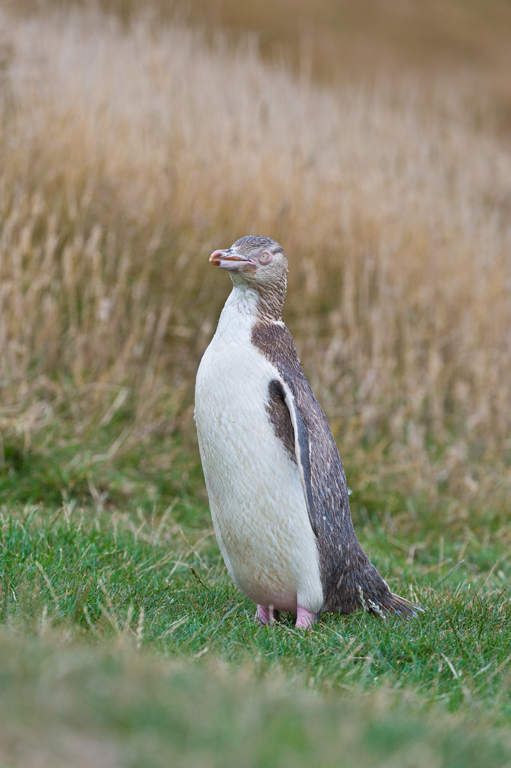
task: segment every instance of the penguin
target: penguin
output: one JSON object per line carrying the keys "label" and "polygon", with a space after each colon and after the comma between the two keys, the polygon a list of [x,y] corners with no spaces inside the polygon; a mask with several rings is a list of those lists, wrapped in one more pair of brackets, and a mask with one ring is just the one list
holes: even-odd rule
{"label": "penguin", "polygon": [[239,589],[257,605],[256,620],[262,624],[272,623],[281,610],[296,614],[296,627],[309,629],[322,612],[349,614],[360,608],[384,618],[390,613],[413,617],[420,608],[393,593],[363,551],[353,528],[343,464],[325,415],[303,372],[291,334],[281,318],[287,290],[288,261],[282,247],[272,238],[248,235],[236,241],[231,248],[213,251],[208,261],[229,273],[234,286],[220,315],[217,330],[200,363],[196,379],[195,418],[201,458],[215,533],[229,574]]}

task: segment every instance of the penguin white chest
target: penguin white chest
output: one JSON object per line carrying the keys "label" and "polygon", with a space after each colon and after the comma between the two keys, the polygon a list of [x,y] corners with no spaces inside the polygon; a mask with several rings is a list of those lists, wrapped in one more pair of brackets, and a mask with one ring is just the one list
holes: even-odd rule
{"label": "penguin white chest", "polygon": [[241,590],[258,604],[296,612],[297,604],[316,614],[324,604],[316,539],[309,520],[303,489],[296,461],[277,436],[269,416],[269,386],[271,381],[280,379],[278,371],[251,342],[251,333],[256,317],[244,303],[228,300],[221,317],[217,332],[203,358],[197,374],[195,415],[201,456],[215,531],[230,575]]}

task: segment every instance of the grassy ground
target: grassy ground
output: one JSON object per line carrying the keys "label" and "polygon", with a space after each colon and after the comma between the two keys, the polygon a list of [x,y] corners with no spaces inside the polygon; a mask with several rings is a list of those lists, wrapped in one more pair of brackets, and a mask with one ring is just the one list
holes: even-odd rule
{"label": "grassy ground", "polygon": [[1,672],[0,708],[3,734],[7,733],[0,746],[2,765],[11,766],[130,766],[139,768],[180,765],[192,768],[234,766],[280,767],[317,765],[321,768],[391,766],[398,768],[445,766],[452,768],[497,768],[508,764],[510,750],[504,738],[483,736],[484,720],[444,715],[441,720],[421,712],[411,693],[405,706],[399,705],[393,692],[383,688],[371,697],[356,694],[322,697],[293,683],[275,666],[268,678],[258,679],[251,665],[234,676],[223,664],[202,662],[192,665],[151,656],[110,643],[95,649],[78,646],[58,647],[51,635],[36,643],[31,639],[16,640],[4,634],[0,636],[0,658],[9,660],[9,666]]}
{"label": "grassy ground", "polygon": [[473,707],[491,712],[499,723],[509,718],[511,681],[508,671],[510,642],[509,605],[503,594],[510,574],[506,562],[487,570],[488,560],[504,553],[490,541],[484,550],[465,560],[454,573],[452,565],[459,553],[448,547],[440,563],[430,555],[412,569],[398,550],[409,543],[400,538],[390,545],[377,521],[362,528],[362,539],[393,588],[412,595],[427,612],[413,622],[376,622],[362,613],[347,617],[326,616],[310,636],[293,628],[291,617],[284,619],[276,629],[258,628],[253,621],[254,605],[237,592],[227,576],[208,528],[190,530],[168,513],[161,519],[148,513],[135,516],[86,512],[68,505],[51,515],[33,508],[3,519],[3,619],[10,627],[40,633],[50,627],[93,639],[115,636],[138,637],[138,643],[173,657],[212,655],[239,666],[253,659],[262,674],[276,667],[320,690],[340,690],[345,686],[364,689],[385,686],[401,689],[412,687],[431,704],[441,702],[450,710]]}
{"label": "grassy ground", "polygon": [[[158,31],[135,15],[127,29],[93,11],[50,13],[48,4],[19,17],[7,3],[0,46],[0,509],[0,759],[5,766],[158,765],[351,765],[419,768],[433,766],[502,766],[511,764],[510,547],[511,460],[509,386],[511,157],[464,78],[439,83],[391,78],[328,90],[307,76],[263,63],[253,43],[242,38],[237,47],[174,22]],[[254,606],[236,591],[226,574],[212,532],[192,421],[194,373],[229,288],[207,262],[208,253],[248,233],[270,234],[282,242],[291,260],[290,287],[285,316],[311,382],[329,418],[346,467],[355,525],[364,546],[393,589],[426,609],[414,622],[379,621],[364,615],[325,618],[309,634],[296,632],[288,615],[277,627],[259,628],[253,622]]]}
{"label": "grassy ground", "polygon": [[[237,591],[227,575],[212,534],[198,466],[187,456],[188,479],[178,467],[157,477],[143,468],[158,456],[158,446],[146,465],[140,452],[100,466],[76,462],[72,476],[61,469],[74,453],[40,454],[36,444],[28,456],[8,445],[2,487],[1,547],[0,652],[6,660],[2,674],[0,744],[5,765],[87,765],[95,759],[106,765],[167,765],[170,755],[182,765],[270,765],[309,764],[313,754],[317,765],[467,766],[502,766],[511,759],[508,729],[511,712],[511,607],[506,591],[511,573],[508,525],[461,526],[448,533],[442,524],[425,525],[420,498],[413,499],[416,523],[398,527],[389,510],[396,504],[395,489],[380,480],[361,499],[357,489],[352,497],[355,522],[361,541],[393,588],[422,605],[426,612],[408,623],[394,618],[385,623],[361,613],[346,617],[326,616],[309,634],[295,630],[290,614],[273,628],[255,626],[254,605]],[[104,444],[89,445],[91,455],[105,453],[115,434],[104,434]],[[65,504],[57,502],[57,490],[68,498]],[[168,455],[170,446],[159,446]]]}

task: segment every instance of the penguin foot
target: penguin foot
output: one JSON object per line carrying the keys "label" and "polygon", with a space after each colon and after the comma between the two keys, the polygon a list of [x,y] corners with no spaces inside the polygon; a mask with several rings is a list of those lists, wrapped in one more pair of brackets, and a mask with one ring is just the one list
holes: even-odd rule
{"label": "penguin foot", "polygon": [[304,608],[299,605],[297,607],[297,614],[296,627],[305,629],[310,630],[317,618],[317,614],[312,613],[308,611]]}
{"label": "penguin foot", "polygon": [[273,606],[268,607],[264,606],[258,604],[256,613],[255,617],[258,622],[263,625],[271,624],[278,620],[279,616],[279,611],[273,608]]}

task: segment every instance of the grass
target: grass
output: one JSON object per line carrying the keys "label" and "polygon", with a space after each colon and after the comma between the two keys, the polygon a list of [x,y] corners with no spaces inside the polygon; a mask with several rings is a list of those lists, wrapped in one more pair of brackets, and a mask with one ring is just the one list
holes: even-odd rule
{"label": "grass", "polygon": [[388,81],[331,91],[264,65],[252,47],[232,51],[220,39],[212,50],[200,34],[174,25],[157,32],[143,23],[125,32],[94,14],[5,16],[11,44],[6,48],[2,129],[2,230],[0,275],[3,287],[0,367],[3,385],[2,430],[23,433],[25,442],[52,420],[65,417],[78,442],[128,410],[127,431],[108,449],[117,454],[166,433],[190,434],[194,371],[211,336],[228,288],[206,265],[210,250],[248,232],[268,232],[284,244],[292,265],[285,315],[314,388],[347,453],[377,446],[384,465],[402,464],[407,493],[429,493],[434,505],[438,477],[460,504],[459,515],[477,501],[505,507],[509,496],[510,425],[507,384],[511,374],[509,347],[509,152],[492,133],[491,120],[476,127],[467,94],[456,81],[425,92],[411,83]]}
{"label": "grass", "polygon": [[[126,27],[92,9],[38,10],[20,16],[6,3],[2,18],[0,142],[0,660],[0,759],[5,766],[60,765],[293,765],[502,766],[511,764],[509,725],[511,707],[509,507],[511,500],[509,197],[511,159],[488,114],[461,77],[442,82],[389,78],[327,89],[313,78],[261,60],[254,42],[244,38],[235,45],[174,20],[156,29],[136,14]],[[212,531],[192,423],[194,374],[229,288],[207,264],[208,253],[250,232],[280,239],[291,260],[290,286],[285,315],[307,372],[337,437],[351,489],[354,523],[364,546],[393,589],[421,604],[426,612],[409,623],[377,621],[362,614],[324,617],[310,634],[295,631],[289,615],[275,628],[256,627],[253,605],[235,589],[225,572]]]}
{"label": "grass", "polygon": [[[0,653],[11,660],[9,670],[1,672],[0,707],[3,731],[12,732],[2,745],[3,765],[85,766],[99,761],[102,766],[155,766],[267,766],[310,765],[312,759],[318,767],[391,765],[401,768],[430,765],[501,767],[509,757],[509,748],[503,739],[482,740],[479,725],[467,736],[468,722],[447,716],[441,725],[427,715],[418,720],[415,703],[410,701],[407,708],[396,706],[392,692],[383,690],[371,701],[363,697],[324,700],[290,683],[276,670],[270,682],[254,680],[250,669],[232,677],[222,664],[183,665],[107,645],[99,652],[78,646],[56,649],[50,638],[40,643],[25,639],[22,646],[3,634],[0,640]],[[23,745],[15,742],[16,731],[27,721],[36,723]]]}
{"label": "grass", "polygon": [[[318,765],[380,765],[384,757],[394,765],[419,765],[425,742],[437,765],[504,765],[511,755],[505,734],[511,712],[510,602],[506,595],[511,566],[502,531],[488,532],[484,545],[473,534],[469,543],[442,539],[439,547],[418,548],[416,558],[410,558],[411,539],[398,533],[390,535],[376,515],[359,530],[362,542],[393,587],[420,603],[426,612],[413,621],[377,621],[360,612],[349,617],[325,616],[310,634],[295,630],[291,615],[272,628],[255,626],[253,604],[238,592],[227,575],[205,516],[205,504],[189,507],[178,497],[163,511],[164,499],[144,507],[142,494],[137,512],[122,512],[90,504],[81,508],[74,501],[55,508],[27,506],[1,512],[1,618],[4,627],[0,647],[8,662],[2,673],[0,705],[4,711],[0,733],[13,755],[20,755],[20,734],[28,733],[28,761],[11,764],[28,765],[35,740],[51,765],[86,759],[91,749],[124,765],[161,765],[170,753],[185,764],[234,765],[244,744],[246,765],[287,765],[292,756],[307,765],[313,750]],[[474,730],[467,743],[464,728]]]}
{"label": "grass", "polygon": [[363,527],[361,537],[379,568],[384,570],[393,589],[408,592],[426,609],[426,615],[406,624],[396,619],[386,623],[369,620],[363,613],[347,617],[327,616],[311,637],[294,629],[289,616],[278,631],[255,627],[253,604],[240,595],[227,577],[209,527],[193,528],[182,514],[178,524],[171,508],[160,517],[140,510],[138,515],[91,513],[67,504],[52,515],[30,507],[15,516],[4,515],[2,529],[3,555],[3,620],[14,627],[26,624],[37,632],[39,622],[65,627],[90,638],[127,633],[171,656],[209,653],[239,665],[255,657],[265,671],[276,665],[320,688],[338,689],[348,682],[364,687],[388,685],[398,688],[413,685],[429,699],[444,700],[454,710],[466,699],[486,700],[486,708],[497,707],[500,718],[509,716],[509,680],[506,676],[510,645],[509,602],[504,595],[511,565],[505,549],[490,539],[482,553],[465,554],[458,568],[460,541],[445,547],[442,553],[430,552],[413,565],[402,557],[402,548],[410,548],[405,538],[389,539],[377,523]]}
{"label": "grass", "polygon": [[[369,0],[360,0],[356,5],[348,0],[293,0],[292,7],[288,0],[247,0],[242,4],[229,0],[196,0],[192,3],[181,0],[152,0],[148,3],[140,0],[97,0],[97,6],[121,19],[123,24],[138,23],[141,11],[154,16],[159,26],[175,19],[176,15],[193,28],[204,24],[214,34],[220,29],[234,43],[249,33],[267,61],[285,62],[291,70],[302,75],[310,74],[317,83],[332,83],[371,80],[385,72],[398,77],[407,72],[419,77],[423,86],[439,78],[461,80],[475,93],[484,96],[496,109],[498,126],[508,138],[511,127],[511,88],[506,74],[510,64],[508,38],[511,21],[511,10],[506,0],[430,0],[426,3],[410,3],[394,0],[382,4]],[[46,6],[69,7],[74,0],[46,0]],[[24,5],[34,8],[33,0],[23,0]]]}

